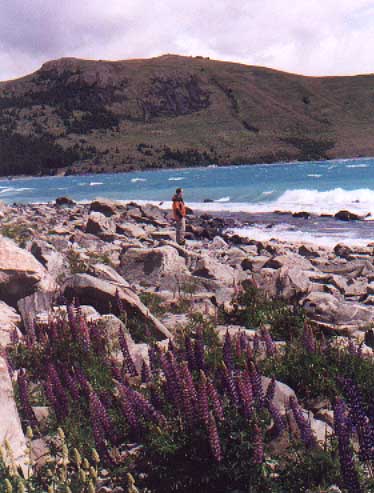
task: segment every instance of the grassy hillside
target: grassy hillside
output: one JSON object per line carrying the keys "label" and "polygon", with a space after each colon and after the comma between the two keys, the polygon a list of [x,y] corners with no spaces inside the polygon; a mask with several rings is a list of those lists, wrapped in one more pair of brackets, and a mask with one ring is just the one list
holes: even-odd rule
{"label": "grassy hillside", "polygon": [[347,77],[305,77],[264,68],[211,60],[204,58],[166,55],[158,58],[115,62],[82,60],[67,58],[46,63],[37,72],[17,80],[0,83],[0,174],[116,171],[157,167],[167,167],[191,165],[266,162],[374,155],[374,75]]}

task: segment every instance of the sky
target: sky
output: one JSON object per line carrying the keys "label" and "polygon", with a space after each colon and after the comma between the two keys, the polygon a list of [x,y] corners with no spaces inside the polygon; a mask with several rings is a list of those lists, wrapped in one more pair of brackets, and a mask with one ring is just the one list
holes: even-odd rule
{"label": "sky", "polygon": [[113,60],[154,57],[166,53],[208,56],[215,59],[234,61],[252,65],[260,65],[306,75],[345,75],[374,72],[374,0],[121,0],[0,0],[0,81],[25,75],[36,70],[48,60],[64,57]]}

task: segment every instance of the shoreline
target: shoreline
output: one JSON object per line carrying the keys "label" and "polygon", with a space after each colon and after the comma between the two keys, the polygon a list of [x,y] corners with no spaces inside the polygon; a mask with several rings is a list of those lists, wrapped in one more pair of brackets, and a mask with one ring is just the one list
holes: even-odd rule
{"label": "shoreline", "polygon": [[[314,159],[298,161],[299,160],[279,161],[260,163],[262,162],[245,163],[217,164],[214,163],[206,164],[176,167],[173,166],[161,167],[156,168],[151,166],[146,168],[115,171],[116,170],[108,171],[99,171],[95,173],[78,173],[66,174],[58,173],[50,175],[51,174],[33,175],[0,175],[0,181],[5,181],[9,179],[9,181],[26,179],[41,178],[62,178],[78,176],[93,176],[109,174],[126,174],[148,172],[155,171],[153,172],[176,170],[202,169],[209,168],[227,168],[239,166],[241,167],[250,166],[267,166],[296,165],[315,162],[317,163],[326,161],[327,162],[347,161],[366,160],[374,159],[374,156],[357,156],[351,157],[343,156],[345,157],[326,159]],[[63,170],[65,168],[59,168]]]}

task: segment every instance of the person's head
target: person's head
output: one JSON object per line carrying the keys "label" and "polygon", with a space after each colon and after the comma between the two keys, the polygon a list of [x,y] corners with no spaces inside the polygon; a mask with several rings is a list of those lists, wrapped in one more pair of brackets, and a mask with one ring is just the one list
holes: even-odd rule
{"label": "person's head", "polygon": [[181,188],[177,188],[176,190],[176,194],[178,197],[182,197],[183,195],[183,189]]}

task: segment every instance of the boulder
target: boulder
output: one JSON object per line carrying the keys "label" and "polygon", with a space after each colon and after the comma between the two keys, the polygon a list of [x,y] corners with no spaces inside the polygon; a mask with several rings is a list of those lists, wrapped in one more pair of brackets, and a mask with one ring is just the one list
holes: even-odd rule
{"label": "boulder", "polygon": [[349,335],[362,328],[374,321],[374,309],[357,303],[341,301],[332,295],[327,293],[317,292],[312,292],[303,300],[302,305],[307,315],[315,322],[322,326],[330,329],[334,331]]}
{"label": "boulder", "polygon": [[63,255],[59,252],[49,243],[45,241],[41,240],[34,240],[31,246],[31,252],[35,257],[48,271],[54,279],[69,271],[69,265],[67,261]]}
{"label": "boulder", "polygon": [[91,212],[88,218],[85,230],[86,232],[102,237],[114,236],[116,232],[116,224],[112,219],[107,217],[103,214],[99,212]]}
{"label": "boulder", "polygon": [[119,224],[116,228],[116,232],[119,234],[123,234],[131,238],[144,239],[147,237],[147,233],[145,232],[144,228],[137,224],[127,222]]}
{"label": "boulder", "polygon": [[171,246],[166,245],[154,248],[131,248],[123,251],[120,256],[120,273],[131,283],[136,283],[154,286],[160,284],[163,278],[169,278],[175,276],[179,277],[190,273],[187,268],[185,259],[179,254],[177,249]]}
{"label": "boulder", "polygon": [[67,206],[65,207],[75,206],[76,204],[77,203],[73,200],[67,197],[59,197],[57,198],[56,198],[55,202],[57,206]]}
{"label": "boulder", "polygon": [[204,254],[200,258],[197,262],[196,266],[192,273],[195,276],[221,281],[223,283],[227,285],[232,285],[235,279],[235,272],[233,268],[220,262],[212,256]]}
{"label": "boulder", "polygon": [[15,462],[23,468],[25,467],[25,458],[26,443],[16,405],[14,398],[12,382],[8,372],[6,360],[0,355],[0,414],[1,418],[0,423],[0,443],[3,447],[5,439],[7,439],[11,447]]}
{"label": "boulder", "polygon": [[5,302],[0,301],[0,349],[7,346],[11,342],[13,333],[17,330],[21,323],[21,318],[14,308],[9,306]]}
{"label": "boulder", "polygon": [[114,269],[110,265],[99,263],[97,263],[90,266],[87,273],[104,280],[110,281],[120,287],[126,287],[126,288],[130,287],[129,283]]}
{"label": "boulder", "polygon": [[21,314],[24,326],[25,326],[26,330],[30,328],[36,319],[38,314],[42,312],[48,312],[53,302],[54,297],[54,293],[50,292],[41,291],[37,291],[30,295],[19,300],[17,304],[18,309]]}
{"label": "boulder", "polygon": [[32,254],[25,250],[18,247],[12,240],[0,236],[0,299],[14,307],[18,300],[33,293],[37,289],[38,283],[45,279],[47,273],[44,267],[35,258]]}
{"label": "boulder", "polygon": [[364,217],[358,215],[347,210],[342,210],[340,211],[339,211],[333,216],[337,219],[343,221],[349,221],[358,220],[362,220]]}
{"label": "boulder", "polygon": [[107,217],[111,217],[121,210],[124,210],[124,206],[116,202],[109,199],[103,198],[98,198],[92,202],[90,206],[90,212],[97,212],[101,213]]}
{"label": "boulder", "polygon": [[285,266],[292,268],[296,268],[306,270],[313,270],[313,266],[310,261],[300,255],[294,254],[290,251],[288,254],[284,255],[275,256],[267,261],[264,265],[265,268],[277,269],[281,268]]}
{"label": "boulder", "polygon": [[156,334],[165,338],[170,338],[171,334],[165,326],[151,314],[146,306],[142,303],[137,295],[131,290],[127,288],[120,288],[115,284],[111,282],[99,279],[87,274],[76,274],[67,280],[63,287],[63,291],[67,299],[71,300],[75,297],[79,299],[80,303],[94,306],[100,313],[109,313],[111,309],[116,307],[118,297],[121,301],[125,311],[130,315],[134,313],[148,325]]}

